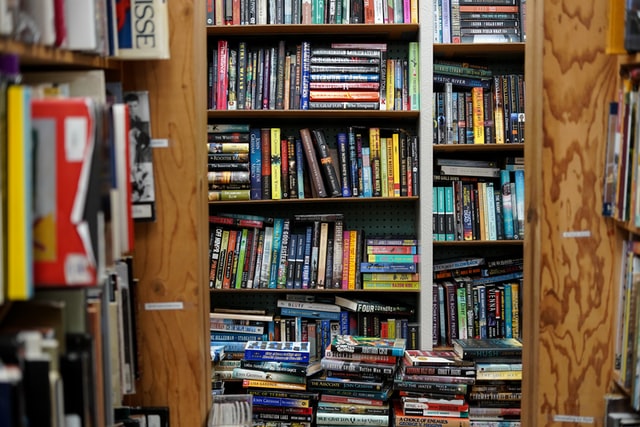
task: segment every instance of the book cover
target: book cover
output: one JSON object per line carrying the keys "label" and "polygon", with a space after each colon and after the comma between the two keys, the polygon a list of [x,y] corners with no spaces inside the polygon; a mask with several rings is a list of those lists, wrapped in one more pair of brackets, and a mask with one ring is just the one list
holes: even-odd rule
{"label": "book cover", "polygon": [[369,426],[387,426],[389,423],[389,415],[359,414],[350,414],[338,413],[322,412],[318,411],[316,414],[316,421],[318,425],[337,425],[344,426],[348,425]]}
{"label": "book cover", "polygon": [[332,338],[330,346],[331,351],[338,352],[371,354],[397,356],[403,356],[406,346],[406,339],[402,338],[396,338],[392,339],[388,338],[369,337],[349,335],[337,335]]}
{"label": "book cover", "polygon": [[366,313],[377,313],[399,315],[403,315],[407,316],[415,313],[415,308],[411,306],[400,303],[394,301],[384,302],[373,300],[368,300],[353,298],[349,298],[337,295],[334,298],[335,304],[350,311]]}
{"label": "book cover", "polygon": [[246,360],[265,361],[300,362],[308,363],[310,358],[309,343],[307,342],[275,341],[247,341],[244,352]]}
{"label": "book cover", "polygon": [[96,118],[95,106],[90,98],[69,98],[65,99],[38,99],[32,101],[32,123],[34,128],[36,173],[35,182],[34,226],[33,230],[34,246],[34,277],[36,286],[85,285],[97,285],[100,253],[99,242],[101,231],[97,223],[97,217],[100,210],[100,183],[94,179],[98,168],[99,152],[95,146]]}
{"label": "book cover", "polygon": [[498,338],[480,339],[471,338],[467,339],[461,339],[453,340],[453,348],[458,357],[467,360],[475,360],[502,357],[512,357],[515,359],[520,358],[522,354],[522,342],[515,338]]}
{"label": "book cover", "polygon": [[130,59],[134,60],[147,59],[170,59],[169,37],[170,33],[169,22],[168,0],[115,0],[115,7],[116,13],[114,25],[117,31],[115,35],[116,47],[113,55],[120,59]]}

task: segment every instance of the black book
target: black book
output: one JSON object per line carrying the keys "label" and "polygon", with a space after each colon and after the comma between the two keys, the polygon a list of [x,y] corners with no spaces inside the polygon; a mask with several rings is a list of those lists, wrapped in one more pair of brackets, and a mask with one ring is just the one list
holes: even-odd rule
{"label": "black book", "polygon": [[341,186],[329,149],[324,131],[321,129],[313,129],[312,131],[313,139],[315,143],[319,158],[321,167],[324,173],[325,180],[328,185],[329,195],[332,197],[339,197],[342,195]]}

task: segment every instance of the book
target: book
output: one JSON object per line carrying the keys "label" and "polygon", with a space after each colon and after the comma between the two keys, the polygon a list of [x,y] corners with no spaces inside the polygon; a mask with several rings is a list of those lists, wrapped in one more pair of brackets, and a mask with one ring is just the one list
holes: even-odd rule
{"label": "book", "polygon": [[522,354],[522,342],[515,338],[502,338],[480,339],[470,338],[468,339],[459,339],[453,340],[453,348],[458,357],[468,360],[476,360],[500,357],[511,358],[520,358]]}
{"label": "book", "polygon": [[304,128],[299,131],[307,163],[306,163],[309,168],[309,175],[311,179],[311,182],[315,189],[318,197],[324,198],[329,196],[328,195],[324,182],[318,159],[314,145],[311,132],[309,128]]}
{"label": "book", "polygon": [[460,359],[456,352],[449,350],[429,350],[409,349],[405,351],[404,359],[409,366],[436,366],[440,367],[445,366],[473,366],[472,362],[467,361]]}
{"label": "book", "polygon": [[244,357],[246,360],[265,361],[300,362],[309,362],[310,358],[309,342],[274,341],[248,341],[245,346]]}
{"label": "book", "polygon": [[390,314],[399,315],[413,315],[415,311],[414,307],[394,302],[383,303],[375,300],[365,300],[353,298],[349,298],[336,295],[334,298],[334,303],[339,306],[353,312]]}
{"label": "book", "polygon": [[[37,287],[98,285],[98,269],[105,267],[98,264],[101,255],[99,243],[102,231],[97,223],[97,217],[100,210],[100,183],[96,178],[100,153],[95,146],[95,135],[98,117],[96,107],[91,98],[68,98],[64,99],[34,99],[31,106],[35,140],[35,156],[36,160],[34,222],[33,236],[36,243],[34,253],[34,279]],[[64,143],[72,138],[78,143],[71,147]]]}
{"label": "book", "polygon": [[169,8],[167,0],[133,0],[129,6],[128,0],[115,0],[116,15],[111,24],[116,30],[113,35],[116,42],[114,56],[120,59],[140,60],[145,59],[170,59],[169,36],[170,32],[169,23]]}
{"label": "book", "polygon": [[394,404],[394,417],[395,425],[410,427],[437,427],[442,426],[465,427],[469,427],[472,425],[469,417],[450,417],[434,416],[412,415],[405,415],[400,404]]}
{"label": "book", "polygon": [[403,356],[406,346],[406,339],[402,338],[393,338],[395,339],[346,335],[337,335],[332,338],[330,346],[331,351],[338,352],[371,354],[397,356]]}
{"label": "book", "polygon": [[320,161],[321,168],[324,173],[324,177],[327,184],[327,189],[330,197],[338,197],[342,195],[341,186],[333,160],[330,154],[326,136],[323,129],[318,128],[311,130],[312,139],[316,146],[319,163]]}
{"label": "book", "polygon": [[370,426],[387,426],[389,423],[389,415],[361,414],[349,414],[326,412],[317,411],[316,416],[316,421],[318,425],[339,425],[343,426],[347,425]]}

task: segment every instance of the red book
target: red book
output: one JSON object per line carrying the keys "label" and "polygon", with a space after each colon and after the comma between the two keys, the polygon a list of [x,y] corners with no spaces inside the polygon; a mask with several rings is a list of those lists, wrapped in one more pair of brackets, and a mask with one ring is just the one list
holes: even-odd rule
{"label": "red book", "polygon": [[224,40],[218,40],[218,67],[217,72],[218,74],[216,92],[216,109],[221,110],[226,110],[227,108],[228,71],[227,73],[229,52],[228,45],[228,41]]}
{"label": "red book", "polygon": [[36,141],[35,150],[36,177],[34,185],[35,195],[33,234],[34,244],[34,278],[36,287],[83,286],[94,286],[98,284],[99,234],[104,231],[99,228],[97,218],[100,210],[102,181],[100,161],[101,149],[97,145],[95,107],[90,98],[69,98],[65,99],[36,99],[32,101],[32,122]]}

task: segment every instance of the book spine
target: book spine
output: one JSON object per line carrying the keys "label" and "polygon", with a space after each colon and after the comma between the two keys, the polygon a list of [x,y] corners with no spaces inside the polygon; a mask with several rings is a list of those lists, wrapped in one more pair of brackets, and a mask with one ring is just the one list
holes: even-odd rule
{"label": "book spine", "polygon": [[351,197],[352,195],[350,183],[349,160],[348,143],[347,138],[347,134],[343,132],[339,132],[337,136],[337,146],[339,157],[340,175],[341,189],[341,193],[343,197]]}
{"label": "book spine", "polygon": [[281,132],[280,128],[272,127],[270,130],[270,143],[271,147],[270,151],[271,169],[271,199],[276,200],[282,199],[282,167],[281,144],[280,136]]}
{"label": "book spine", "polygon": [[340,181],[339,180],[337,174],[329,149],[324,131],[321,129],[314,129],[312,132],[312,138],[315,143],[320,163],[324,172],[324,175],[328,184],[328,189],[331,197],[337,197],[341,195]]}
{"label": "book spine", "polygon": [[324,198],[328,196],[327,192],[325,188],[317,157],[315,153],[314,144],[312,139],[311,132],[307,127],[299,130],[304,150],[305,155],[310,171],[310,176],[317,191],[318,197]]}

